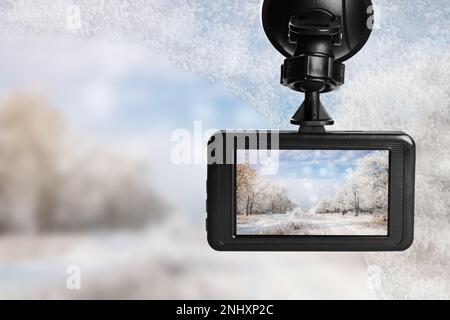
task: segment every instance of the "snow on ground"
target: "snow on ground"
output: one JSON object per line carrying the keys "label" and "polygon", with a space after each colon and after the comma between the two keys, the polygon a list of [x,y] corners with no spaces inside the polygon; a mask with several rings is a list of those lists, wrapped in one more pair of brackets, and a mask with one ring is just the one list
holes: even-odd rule
{"label": "snow on ground", "polygon": [[343,215],[339,214],[312,214],[304,213],[299,215],[294,212],[285,215],[281,214],[268,215],[238,216],[237,234],[244,235],[261,235],[265,234],[280,235],[372,235],[387,235],[387,222],[380,221],[379,218],[367,215],[356,216],[352,214]]}
{"label": "snow on ground", "polygon": [[[367,283],[368,279],[367,268],[359,253],[218,253],[207,246],[205,229],[200,230],[179,216],[166,223],[142,233],[117,233],[34,236],[10,236],[0,238],[0,299],[24,298],[101,299],[265,299],[375,299],[374,292]],[[72,291],[66,288],[68,265],[78,265],[81,269],[81,291]]]}

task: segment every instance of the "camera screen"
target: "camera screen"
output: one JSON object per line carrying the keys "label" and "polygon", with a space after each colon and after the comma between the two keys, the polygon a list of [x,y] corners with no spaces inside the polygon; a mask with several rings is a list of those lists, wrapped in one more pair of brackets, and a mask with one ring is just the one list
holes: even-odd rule
{"label": "camera screen", "polygon": [[305,235],[316,236],[388,236],[389,156],[389,151],[380,150],[237,150],[236,177],[236,235],[263,235],[286,236]]}

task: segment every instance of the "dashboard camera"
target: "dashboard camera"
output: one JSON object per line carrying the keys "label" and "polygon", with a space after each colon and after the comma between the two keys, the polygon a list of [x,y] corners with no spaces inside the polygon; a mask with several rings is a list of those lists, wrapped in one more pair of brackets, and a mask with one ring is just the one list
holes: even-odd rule
{"label": "dashboard camera", "polygon": [[370,36],[373,10],[371,0],[292,0],[286,1],[264,0],[262,10],[262,19],[265,32],[274,47],[286,57],[281,69],[281,84],[291,89],[305,94],[305,99],[291,120],[291,124],[299,126],[298,131],[219,131],[208,141],[207,222],[208,241],[212,248],[221,251],[403,251],[413,244],[414,231],[415,144],[412,138],[403,132],[332,132],[324,128],[335,123],[320,101],[320,94],[336,90],[345,82],[345,67],[343,63],[361,49]]}

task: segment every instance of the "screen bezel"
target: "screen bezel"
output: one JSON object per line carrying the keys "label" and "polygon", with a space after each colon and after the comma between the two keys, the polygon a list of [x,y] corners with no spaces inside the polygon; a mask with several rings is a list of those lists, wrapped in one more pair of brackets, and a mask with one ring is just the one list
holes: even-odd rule
{"label": "screen bezel", "polygon": [[[300,149],[315,150],[388,150],[390,154],[389,203],[388,236],[277,236],[273,235],[251,236],[235,235],[235,172],[234,164],[208,164],[208,196],[207,205],[208,217],[207,221],[208,237],[208,242],[214,249],[222,251],[398,251],[407,249],[413,242],[414,208],[415,145],[413,140],[407,135],[401,132],[331,132],[324,134],[302,134],[292,131],[278,132],[279,138],[278,150],[296,150]],[[213,136],[219,136],[225,141],[231,141],[222,137],[231,135],[240,138],[248,133],[244,131],[222,131]],[[225,143],[223,147],[225,152],[234,152],[237,148],[235,143]],[[266,148],[271,149],[270,141]],[[250,149],[246,144],[245,149]]]}
{"label": "screen bezel", "polygon": [[[238,234],[237,229],[238,224],[237,223],[237,189],[236,187],[237,183],[236,174],[237,164],[239,164],[237,160],[237,152],[240,150],[271,150],[268,148],[264,149],[252,148],[247,145],[247,148],[240,148],[235,145],[234,152],[233,179],[233,185],[234,195],[233,199],[234,203],[233,221],[232,222],[234,227],[233,230],[233,238],[259,237],[265,238],[270,237],[324,237],[324,235],[283,235],[263,234],[257,235],[245,234]],[[337,237],[382,237],[386,238],[389,237],[390,227],[389,229],[390,219],[390,206],[389,206],[391,190],[390,172],[391,164],[391,151],[388,149],[368,149],[370,148],[362,149],[324,149],[326,148],[318,149],[299,149],[301,148],[293,149],[283,149],[279,148],[275,150],[290,151],[288,150],[295,151],[301,150],[310,151],[324,150],[331,151],[340,151],[344,150],[353,151],[387,151],[388,153],[389,168],[388,195],[388,208],[387,217],[388,215],[386,235],[332,235],[332,236]],[[331,237],[329,234],[325,237]]]}

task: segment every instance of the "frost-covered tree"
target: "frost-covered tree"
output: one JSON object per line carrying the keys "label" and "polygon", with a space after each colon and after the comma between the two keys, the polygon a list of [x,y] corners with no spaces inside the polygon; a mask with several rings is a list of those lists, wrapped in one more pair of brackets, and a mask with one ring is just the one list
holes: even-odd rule
{"label": "frost-covered tree", "polygon": [[334,212],[339,213],[343,215],[345,215],[351,210],[351,206],[349,193],[345,188],[341,188],[343,189],[338,190],[333,202]]}
{"label": "frost-covered tree", "polygon": [[0,107],[0,232],[23,232],[30,233],[69,230],[75,231],[93,229],[141,228],[161,218],[167,211],[166,205],[152,190],[146,178],[146,169],[143,162],[122,152],[114,152],[109,148],[76,136],[68,128],[63,115],[37,98],[22,95],[11,98]]}
{"label": "frost-covered tree", "polygon": [[289,198],[287,190],[279,185],[274,183],[268,189],[265,195],[269,202],[268,208],[272,214],[285,214],[290,211],[295,207],[294,203]]}
{"label": "frost-covered tree", "polygon": [[336,204],[335,204],[333,199],[329,197],[322,197],[318,204],[316,208],[316,213],[322,214],[335,213],[336,211],[336,207],[335,209]]}
{"label": "frost-covered tree", "polygon": [[262,194],[268,186],[268,184],[265,184],[257,175],[256,171],[248,164],[238,164],[236,167],[237,210],[239,214],[251,215],[255,213],[255,209],[257,209],[256,212],[260,212],[261,202],[262,201],[258,201]]}
{"label": "frost-covered tree", "polygon": [[357,170],[359,173],[361,181],[363,185],[362,191],[362,195],[365,202],[365,209],[373,213],[387,213],[388,199],[389,171],[389,158],[387,155],[387,151],[378,151],[372,153],[365,157],[358,160],[357,163]]}
{"label": "frost-covered tree", "polygon": [[250,194],[248,198],[249,200],[248,206],[247,215],[258,214],[263,214],[268,212],[266,203],[268,192],[271,187],[271,183],[264,180],[258,177],[255,181]]}
{"label": "frost-covered tree", "polygon": [[256,171],[248,164],[236,164],[236,184],[237,206],[237,214],[243,214],[248,215],[250,210],[251,197],[252,197],[254,193],[253,191],[257,176]]}
{"label": "frost-covered tree", "polygon": [[361,197],[363,192],[362,187],[363,189],[363,184],[358,173],[359,172],[353,172],[349,178],[349,180],[346,186],[347,201],[350,205],[350,207],[355,216],[359,215],[361,211]]}
{"label": "frost-covered tree", "polygon": [[387,220],[389,171],[389,158],[385,151],[375,151],[360,159],[356,160],[356,167],[347,173],[345,184],[336,191],[336,195],[332,198],[323,197],[316,208],[316,213],[340,213],[344,215],[350,213],[357,216],[361,214],[372,214],[381,215]]}
{"label": "frost-covered tree", "polygon": [[237,214],[242,215],[271,214],[285,214],[295,208],[295,205],[289,197],[287,190],[276,183],[268,181],[259,177],[254,169],[248,164],[238,164],[236,168],[237,208]]}

